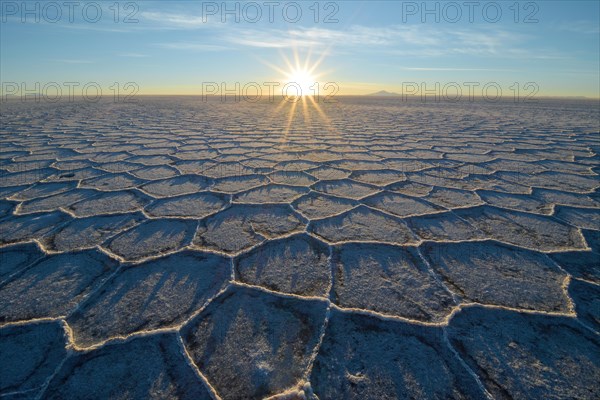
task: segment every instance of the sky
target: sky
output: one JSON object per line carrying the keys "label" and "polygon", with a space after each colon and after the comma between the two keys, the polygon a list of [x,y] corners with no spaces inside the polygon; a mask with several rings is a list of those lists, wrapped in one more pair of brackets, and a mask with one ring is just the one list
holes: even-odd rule
{"label": "sky", "polygon": [[[450,96],[454,94],[475,95],[500,93],[504,96],[573,96],[600,97],[600,1],[459,1],[455,2],[357,1],[258,1],[254,2],[148,1],[49,1],[29,2],[1,0],[0,45],[0,76],[3,94],[24,88],[28,91],[59,90],[79,94],[90,87],[103,93],[172,94],[219,94],[222,88],[247,93],[278,93],[288,81],[298,82],[303,91],[319,89],[321,94],[368,94],[382,90],[417,94],[431,90]],[[264,82],[277,82],[279,86],[267,86]]]}

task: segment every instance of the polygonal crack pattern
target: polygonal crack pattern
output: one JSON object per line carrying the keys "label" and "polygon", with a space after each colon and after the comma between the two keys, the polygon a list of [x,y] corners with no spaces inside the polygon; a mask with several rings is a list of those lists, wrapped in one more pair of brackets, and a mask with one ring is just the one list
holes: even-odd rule
{"label": "polygonal crack pattern", "polygon": [[378,99],[345,98],[334,104],[306,105],[304,117],[288,123],[289,116],[274,105],[255,103],[218,106],[190,100],[146,98],[126,107],[102,102],[93,105],[5,102],[0,119],[0,350],[1,398],[262,398],[378,399],[409,398],[599,398],[600,206],[598,104],[543,101],[514,110],[514,104],[429,105]]}

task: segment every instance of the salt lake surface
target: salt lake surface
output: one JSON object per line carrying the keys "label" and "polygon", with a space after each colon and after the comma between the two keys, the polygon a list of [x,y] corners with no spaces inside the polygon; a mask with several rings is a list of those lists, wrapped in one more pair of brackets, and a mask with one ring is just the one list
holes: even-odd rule
{"label": "salt lake surface", "polygon": [[340,98],[338,102],[315,105],[204,101],[189,97],[142,97],[134,104],[74,102],[70,103],[5,102],[1,105],[0,160],[0,389],[1,398],[88,399],[203,398],[436,399],[596,399],[600,397],[600,108],[597,101],[542,100],[531,103],[496,102],[425,103],[394,98]]}

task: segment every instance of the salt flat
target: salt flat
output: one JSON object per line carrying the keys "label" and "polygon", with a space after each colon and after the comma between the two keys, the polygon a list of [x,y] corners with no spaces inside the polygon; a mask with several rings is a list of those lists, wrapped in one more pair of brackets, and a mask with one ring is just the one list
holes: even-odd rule
{"label": "salt flat", "polygon": [[139,97],[136,103],[90,102],[41,103],[12,101],[2,103],[0,154],[0,397],[57,399],[190,398],[449,399],[600,399],[600,107],[594,101],[558,100],[441,103],[344,96],[335,103],[284,104],[204,101],[190,97]]}

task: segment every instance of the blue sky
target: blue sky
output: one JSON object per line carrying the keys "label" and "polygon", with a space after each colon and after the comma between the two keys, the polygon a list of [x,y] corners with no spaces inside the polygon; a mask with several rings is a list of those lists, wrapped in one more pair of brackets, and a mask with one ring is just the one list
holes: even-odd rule
{"label": "blue sky", "polygon": [[[322,84],[331,80],[339,86],[339,94],[364,94],[381,90],[401,92],[403,83],[414,82],[431,87],[456,82],[465,90],[464,82],[497,83],[505,95],[512,95],[510,87],[517,81],[522,88],[529,81],[539,86],[539,95],[559,95],[599,97],[600,42],[600,1],[474,2],[470,10],[463,2],[427,2],[426,7],[434,12],[422,16],[424,2],[378,1],[349,1],[327,2],[302,1],[292,4],[284,1],[272,3],[273,19],[269,18],[269,6],[264,1],[228,3],[228,9],[238,8],[240,21],[236,23],[234,14],[223,15],[222,2],[176,1],[156,1],[118,2],[119,14],[115,23],[114,1],[98,1],[87,7],[87,21],[83,15],[84,0],[73,9],[73,21],[69,21],[69,9],[59,0],[62,15],[58,19],[55,8],[39,1],[39,23],[33,14],[23,15],[22,3],[2,0],[0,76],[2,82],[33,83],[97,82],[105,89],[114,83],[136,82],[142,94],[201,94],[203,82],[239,82],[242,86],[249,82],[286,81],[289,70],[285,59],[294,64],[295,53],[301,65],[315,66],[312,76]],[[99,22],[93,23],[97,3],[103,7]],[[127,23],[123,20],[130,12],[137,22]],[[297,8],[303,16],[295,22]],[[320,10],[315,23],[315,7]],[[35,9],[35,2],[29,2],[28,7]],[[255,14],[256,8],[261,10],[260,18]],[[333,12],[329,22],[324,19]]]}

